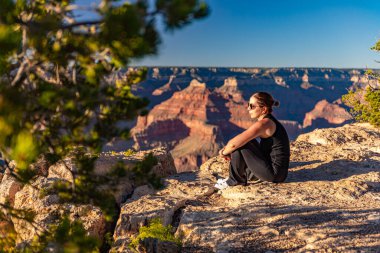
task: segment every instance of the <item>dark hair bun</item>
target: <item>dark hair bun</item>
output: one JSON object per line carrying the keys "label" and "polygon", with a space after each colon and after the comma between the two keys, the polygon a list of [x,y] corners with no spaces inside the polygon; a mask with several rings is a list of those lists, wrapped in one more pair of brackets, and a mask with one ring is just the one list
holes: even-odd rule
{"label": "dark hair bun", "polygon": [[276,100],[275,100],[273,104],[274,107],[278,107],[280,104],[280,102]]}

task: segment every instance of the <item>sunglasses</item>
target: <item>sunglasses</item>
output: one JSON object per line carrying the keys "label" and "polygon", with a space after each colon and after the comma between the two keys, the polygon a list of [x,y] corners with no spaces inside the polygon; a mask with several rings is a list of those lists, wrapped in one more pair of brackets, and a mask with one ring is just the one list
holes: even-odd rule
{"label": "sunglasses", "polygon": [[258,107],[262,107],[260,106],[254,105],[250,103],[248,103],[248,109],[251,110],[252,110]]}

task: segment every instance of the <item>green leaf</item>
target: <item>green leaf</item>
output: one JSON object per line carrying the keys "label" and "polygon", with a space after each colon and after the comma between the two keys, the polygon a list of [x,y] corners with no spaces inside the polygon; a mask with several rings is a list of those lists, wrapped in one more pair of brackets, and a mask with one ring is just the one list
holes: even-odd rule
{"label": "green leaf", "polygon": [[139,242],[145,239],[146,238],[155,238],[161,241],[165,241],[174,242],[179,246],[181,246],[181,242],[180,239],[175,237],[172,232],[172,225],[164,226],[159,218],[155,218],[150,221],[149,222],[148,226],[144,226],[139,228],[139,234],[134,238],[133,239],[129,245],[129,248],[136,250],[138,249]]}
{"label": "green leaf", "polygon": [[38,149],[36,145],[35,146],[35,141],[33,135],[29,132],[25,131],[21,131],[14,139],[14,146],[13,144],[11,155],[13,160],[15,160],[17,165],[17,168],[21,170],[26,170],[29,166],[36,158],[38,154]]}
{"label": "green leaf", "polygon": [[50,107],[52,103],[57,96],[58,95],[56,91],[48,90],[49,91],[44,91],[39,98],[39,104],[43,106],[44,107]]}
{"label": "green leaf", "polygon": [[10,54],[10,53],[18,48],[20,44],[21,40],[21,35],[14,26],[4,25],[3,26],[0,22],[0,49],[1,47],[0,53],[0,57],[3,57]]}

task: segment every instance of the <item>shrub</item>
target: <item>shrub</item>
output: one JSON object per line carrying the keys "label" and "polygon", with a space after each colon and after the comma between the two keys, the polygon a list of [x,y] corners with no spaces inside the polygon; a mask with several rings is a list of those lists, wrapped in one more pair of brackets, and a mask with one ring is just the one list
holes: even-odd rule
{"label": "shrub", "polygon": [[161,241],[167,241],[176,243],[179,246],[181,246],[181,242],[179,238],[177,238],[173,235],[172,230],[173,229],[171,225],[166,226],[162,225],[161,221],[157,218],[150,221],[148,226],[144,226],[139,229],[139,233],[132,241],[129,245],[130,248],[134,250],[138,251],[139,242],[145,239],[146,238],[153,238],[157,239]]}
{"label": "shrub", "polygon": [[369,86],[366,88],[357,88],[354,90],[349,91],[349,94],[343,95],[342,99],[345,104],[351,108],[350,112],[357,121],[362,122],[367,122],[377,127],[380,127],[380,90]]}

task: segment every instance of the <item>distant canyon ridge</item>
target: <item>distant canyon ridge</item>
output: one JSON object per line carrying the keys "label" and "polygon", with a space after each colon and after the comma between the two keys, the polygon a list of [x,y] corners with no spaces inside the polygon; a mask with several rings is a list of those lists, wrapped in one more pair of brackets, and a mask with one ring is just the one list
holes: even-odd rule
{"label": "distant canyon ridge", "polygon": [[[207,68],[185,67],[161,67],[159,68],[149,68],[146,80],[132,87],[134,95],[150,99],[149,112],[146,116],[139,116],[135,122],[130,123],[132,139],[128,143],[115,141],[111,144],[112,148],[125,149],[132,146],[141,150],[164,146],[172,153],[178,172],[195,170],[211,157],[216,155],[219,149],[231,138],[250,126],[254,122],[250,119],[247,109],[247,104],[251,95],[258,91],[266,91],[272,94],[275,99],[280,101],[280,107],[275,108],[273,113],[283,124],[287,130],[291,140],[295,139],[298,135],[319,128],[339,126],[352,120],[347,108],[341,102],[341,96],[354,86],[364,86],[371,82],[360,69],[300,68]],[[119,72],[115,78],[125,78],[125,72]]]}

